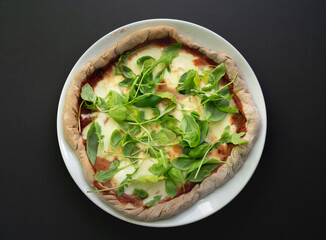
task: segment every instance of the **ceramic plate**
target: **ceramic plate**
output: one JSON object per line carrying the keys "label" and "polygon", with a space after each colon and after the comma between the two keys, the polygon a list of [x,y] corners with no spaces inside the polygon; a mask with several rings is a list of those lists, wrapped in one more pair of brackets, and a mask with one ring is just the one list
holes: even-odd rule
{"label": "ceramic plate", "polygon": [[[109,33],[92,45],[79,59],[71,71],[64,85],[59,102],[57,117],[57,131],[59,144],[63,159],[70,174],[83,193],[93,202],[99,207],[111,215],[128,222],[144,226],[159,227],[167,227],[178,226],[194,222],[204,218],[216,212],[228,203],[242,190],[249,180],[254,172],[260,159],[264,146],[267,126],[266,111],[264,99],[259,83],[253,71],[248,63],[242,55],[227,41],[217,34],[201,26],[184,21],[168,19],[152,19],[137,22],[124,26]],[[200,44],[211,49],[225,52],[236,61],[241,72],[247,82],[248,87],[259,109],[262,119],[262,128],[255,144],[247,159],[244,164],[236,174],[225,184],[180,214],[168,219],[151,222],[144,222],[131,219],[119,213],[97,198],[96,194],[86,192],[93,189],[86,183],[79,160],[74,151],[66,141],[63,136],[62,117],[63,107],[67,90],[70,83],[77,71],[93,59],[109,48],[112,44],[135,31],[144,28],[159,25],[168,25],[176,28],[182,34],[194,40]]]}

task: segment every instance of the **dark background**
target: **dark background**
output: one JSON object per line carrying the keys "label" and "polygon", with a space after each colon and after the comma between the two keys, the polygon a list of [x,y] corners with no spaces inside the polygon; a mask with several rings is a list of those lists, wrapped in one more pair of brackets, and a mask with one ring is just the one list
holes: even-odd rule
{"label": "dark background", "polygon": [[[170,239],[180,232],[184,238],[253,239],[292,239],[296,238],[315,239],[325,237],[326,190],[325,166],[325,102],[326,6],[325,1],[197,1],[137,1],[137,5],[131,1],[0,1],[0,31],[1,128],[0,215],[0,239],[151,239],[162,237]],[[175,228],[163,229],[148,228],[126,223],[109,215],[91,202],[78,188],[68,173],[59,150],[56,131],[56,116],[59,97],[66,78],[79,57],[98,39],[114,29],[129,23],[150,18],[171,18],[189,21],[203,26],[219,34],[233,44],[247,60],[257,75],[265,97],[268,120],[268,128],[265,148],[256,172],[241,193],[224,208],[207,218],[192,224]]]}

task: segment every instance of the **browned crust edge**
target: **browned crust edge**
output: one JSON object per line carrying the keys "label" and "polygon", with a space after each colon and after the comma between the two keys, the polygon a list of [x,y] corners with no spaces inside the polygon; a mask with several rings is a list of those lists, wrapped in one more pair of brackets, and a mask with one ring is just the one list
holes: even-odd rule
{"label": "browned crust edge", "polygon": [[260,129],[261,121],[257,108],[249,92],[245,82],[234,60],[222,52],[210,50],[198,44],[192,40],[182,35],[174,28],[167,26],[158,26],[139,30],[133,33],[112,45],[108,50],[82,68],[75,76],[72,81],[67,92],[63,113],[63,130],[66,139],[75,151],[80,160],[85,177],[89,185],[93,186],[94,178],[95,173],[91,164],[88,159],[81,135],[78,130],[78,102],[80,95],[80,90],[83,80],[97,69],[106,65],[110,60],[115,58],[123,53],[148,40],[162,38],[170,36],[179,42],[186,44],[191,48],[196,49],[218,63],[224,62],[227,70],[228,78],[233,79],[236,73],[240,73],[234,83],[234,91],[239,98],[243,106],[243,111],[247,120],[246,124],[247,132],[244,138],[248,140],[248,144],[238,146],[234,147],[230,155],[227,160],[232,166],[223,165],[218,171],[212,174],[194,187],[191,191],[178,197],[166,202],[157,204],[150,208],[137,207],[131,204],[123,204],[113,194],[105,195],[101,193],[97,193],[98,197],[115,209],[121,213],[136,220],[147,221],[153,221],[166,218],[171,217],[183,211],[200,199],[207,195],[230,179],[237,171],[241,167],[254,143]]}

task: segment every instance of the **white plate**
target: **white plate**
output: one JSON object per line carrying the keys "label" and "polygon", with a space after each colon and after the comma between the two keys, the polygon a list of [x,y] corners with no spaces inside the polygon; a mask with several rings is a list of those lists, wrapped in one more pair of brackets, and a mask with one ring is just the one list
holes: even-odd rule
{"label": "white plate", "polygon": [[[77,62],[71,71],[64,85],[59,102],[57,117],[57,131],[59,144],[62,155],[67,168],[70,174],[83,193],[98,206],[113,216],[131,223],[145,226],[158,227],[167,227],[183,225],[197,221],[206,217],[216,212],[228,203],[242,190],[249,180],[256,169],[262,153],[265,141],[267,125],[266,111],[264,99],[259,83],[253,71],[243,56],[229,43],[224,39],[215,33],[205,28],[195,24],[179,20],[165,19],[152,19],[133,23],[122,27],[111,32],[103,37],[91,46],[81,57]],[[225,184],[177,216],[164,220],[152,222],[145,222],[134,220],[122,215],[98,199],[95,194],[87,193],[91,188],[85,181],[80,163],[75,153],[64,138],[62,124],[62,115],[66,92],[71,81],[78,70],[104,51],[117,41],[128,35],[136,30],[157,25],[168,25],[176,28],[182,34],[209,48],[226,52],[230,56],[237,62],[242,74],[247,81],[248,87],[259,109],[262,119],[262,128],[259,136],[248,158],[237,174]]]}

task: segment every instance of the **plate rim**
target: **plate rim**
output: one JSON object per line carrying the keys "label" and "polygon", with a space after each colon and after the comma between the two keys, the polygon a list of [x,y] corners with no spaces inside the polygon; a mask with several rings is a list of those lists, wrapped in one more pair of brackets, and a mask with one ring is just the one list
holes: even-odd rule
{"label": "plate rim", "polygon": [[[248,183],[256,169],[260,161],[263,152],[266,139],[267,127],[267,115],[264,97],[260,84],[251,66],[238,50],[229,42],[218,34],[198,24],[182,20],[165,18],[158,18],[154,19],[149,19],[133,22],[120,27],[106,34],[95,42],[82,54],[73,67],[68,75],[61,92],[57,112],[57,134],[60,151],[66,167],[71,177],[82,192],[96,205],[109,214],[122,220],[133,224],[150,227],[171,227],[180,226],[196,222],[209,216],[217,212],[233,200],[243,189]],[[236,54],[240,57],[254,78],[252,81],[259,87],[255,90],[261,95],[260,109],[256,101],[256,103],[260,113],[262,122],[260,132],[254,145],[258,155],[254,156],[256,160],[251,167],[251,171],[246,176],[242,183],[233,193],[229,200],[220,205],[220,207],[211,211],[205,213],[189,221],[174,222],[174,218],[179,215],[185,213],[183,212],[173,217],[167,219],[150,222],[146,222],[137,220],[127,217],[116,211],[111,207],[100,200],[96,195],[91,195],[84,190],[82,184],[73,171],[67,158],[70,157],[67,148],[73,151],[73,150],[64,138],[62,127],[63,107],[67,90],[73,77],[79,69],[77,66],[86,58],[93,59],[97,56],[87,57],[93,49],[104,41],[113,36],[118,35],[126,29],[130,29],[132,31],[124,35],[128,35],[132,32],[142,28],[161,25],[163,24],[175,27],[174,25],[178,24],[197,28],[203,31],[206,31],[223,41]],[[207,197],[206,196],[195,204],[189,207],[188,209],[194,208],[197,203]],[[260,145],[258,150],[257,143],[259,137],[260,141]],[[243,167],[243,165],[235,175],[236,176]],[[232,178],[222,186],[226,186]],[[119,39],[124,38],[123,33]],[[111,47],[109,43],[106,47],[107,48]],[[81,166],[77,171],[82,171]],[[89,191],[91,188],[87,183]],[[79,160],[77,164],[80,165]],[[76,155],[74,157],[78,159]],[[212,193],[207,196],[214,194]],[[94,199],[94,196],[97,200]]]}

